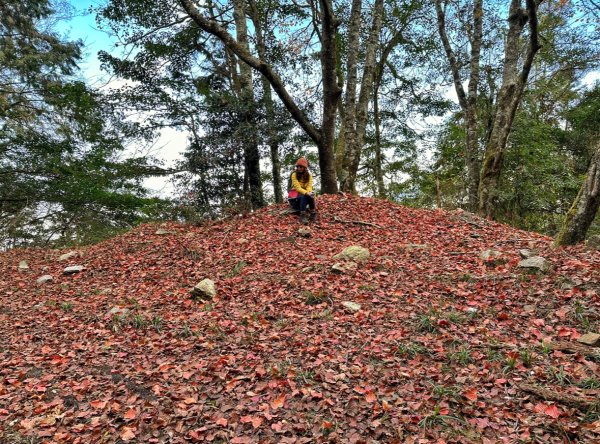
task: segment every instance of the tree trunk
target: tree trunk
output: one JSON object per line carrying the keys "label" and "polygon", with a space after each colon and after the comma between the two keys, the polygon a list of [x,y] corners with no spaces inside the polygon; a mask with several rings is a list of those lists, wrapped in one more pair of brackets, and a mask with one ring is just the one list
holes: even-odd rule
{"label": "tree trunk", "polygon": [[[494,211],[494,195],[501,173],[504,155],[517,108],[520,104],[526,82],[536,53],[541,48],[538,42],[537,19],[537,6],[535,0],[526,0],[526,12],[521,7],[521,0],[512,0],[509,11],[509,28],[506,40],[502,84],[498,95],[495,115],[481,170],[478,197],[478,211],[481,216],[492,218]],[[524,26],[529,21],[529,39],[527,53],[520,73],[518,72],[519,50],[519,42]]]}
{"label": "tree trunk", "polygon": [[332,0],[320,0],[322,29],[321,34],[321,62],[323,85],[323,111],[321,131],[321,140],[318,144],[322,191],[327,194],[334,194],[338,192],[335,167],[335,154],[334,150],[335,140],[335,126],[338,100],[341,94],[341,89],[337,82],[336,67],[336,30],[339,24],[333,13]]}
{"label": "tree trunk", "polygon": [[344,111],[344,117],[342,121],[342,128],[340,132],[343,133],[344,147],[343,156],[338,156],[338,162],[341,161],[339,168],[339,174],[340,186],[342,191],[350,192],[354,191],[347,188],[349,176],[349,163],[348,165],[349,152],[355,144],[356,130],[355,126],[356,122],[356,99],[357,79],[358,75],[357,71],[358,55],[360,44],[360,32],[362,19],[361,14],[362,0],[353,0],[352,5],[348,29],[347,50],[346,75],[345,97],[343,105]]}
{"label": "tree trunk", "polygon": [[[245,177],[247,177],[247,191],[249,194],[249,203],[253,209],[261,207],[265,205],[263,194],[260,170],[260,155],[255,121],[256,107],[254,96],[252,80],[252,70],[250,66],[240,60],[239,62],[241,94],[243,110],[243,120],[245,121],[244,154]],[[246,19],[245,0],[234,0],[234,19],[236,26],[237,41],[247,52],[249,50]]]}
{"label": "tree trunk", "polygon": [[[371,98],[371,94],[375,80],[376,68],[376,51],[382,24],[383,8],[383,0],[376,0],[374,6],[372,27],[367,42],[365,50],[365,58],[360,92],[354,118],[346,117],[347,125],[350,127],[346,137],[346,149],[342,176],[345,178],[341,185],[343,191],[356,193],[356,178],[360,161],[368,118],[368,106]],[[348,138],[348,133],[352,135],[351,139]],[[353,96],[356,92],[352,92]]]}
{"label": "tree trunk", "polygon": [[383,158],[381,144],[380,119],[379,112],[379,102],[378,100],[379,84],[378,80],[374,88],[374,114],[375,136],[375,162],[374,169],[377,186],[377,196],[382,199],[386,199],[386,193],[383,175]]}
{"label": "tree trunk", "polygon": [[470,73],[467,93],[465,93],[460,75],[461,67],[447,37],[445,19],[445,11],[442,7],[441,0],[436,0],[436,7],[438,31],[449,62],[459,103],[464,114],[466,135],[465,158],[465,165],[467,172],[467,206],[472,211],[476,209],[480,174],[480,163],[479,146],[477,134],[477,114],[476,110],[479,81],[483,15],[482,0],[476,0],[473,5],[473,32],[469,37],[471,49],[471,56],[469,65]]}
{"label": "tree trunk", "polygon": [[561,229],[555,241],[555,245],[573,245],[583,241],[590,226],[594,220],[600,206],[600,142],[597,142],[595,152],[590,162],[586,177],[572,206],[566,216]]}
{"label": "tree trunk", "polygon": [[[261,80],[263,92],[263,97],[266,113],[268,141],[270,149],[272,168],[273,183],[275,203],[283,203],[281,172],[281,165],[279,151],[279,140],[276,133],[275,124],[274,104],[271,91],[271,87],[267,79],[261,75]],[[266,49],[260,16],[255,0],[250,0],[250,11],[256,34],[256,45],[258,54],[260,59],[266,60]]]}
{"label": "tree trunk", "polygon": [[374,167],[375,173],[375,177],[377,184],[377,193],[379,198],[387,198],[386,194],[383,172],[383,165],[384,157],[382,151],[380,114],[379,109],[379,91],[388,57],[397,45],[404,41],[403,33],[404,29],[398,29],[391,39],[381,48],[381,56],[375,69],[374,78],[374,87],[373,97],[374,115],[375,137],[375,163]]}

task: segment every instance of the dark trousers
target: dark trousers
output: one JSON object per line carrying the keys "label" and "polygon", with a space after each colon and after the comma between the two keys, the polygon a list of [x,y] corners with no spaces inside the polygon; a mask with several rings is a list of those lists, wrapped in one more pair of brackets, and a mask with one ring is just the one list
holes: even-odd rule
{"label": "dark trousers", "polygon": [[307,207],[312,211],[316,210],[315,209],[315,201],[313,197],[305,195],[299,195],[297,198],[289,200],[290,204],[294,210],[302,212],[306,211]]}

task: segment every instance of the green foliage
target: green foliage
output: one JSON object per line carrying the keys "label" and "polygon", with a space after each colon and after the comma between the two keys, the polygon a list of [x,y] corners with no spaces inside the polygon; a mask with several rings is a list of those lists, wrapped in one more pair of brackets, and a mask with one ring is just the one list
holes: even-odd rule
{"label": "green foliage", "polygon": [[0,95],[0,249],[23,245],[90,243],[128,228],[142,220],[158,217],[168,211],[168,206],[160,200],[147,198],[141,183],[143,177],[158,173],[160,169],[149,164],[149,159],[141,158],[122,160],[121,156],[127,145],[137,137],[137,125],[128,123],[102,96],[71,76],[76,71],[80,53],[80,44],[62,41],[52,30],[50,22],[54,12],[47,0],[32,0],[21,2],[10,0],[0,6],[0,41],[2,50],[0,60],[0,82],[4,85]]}

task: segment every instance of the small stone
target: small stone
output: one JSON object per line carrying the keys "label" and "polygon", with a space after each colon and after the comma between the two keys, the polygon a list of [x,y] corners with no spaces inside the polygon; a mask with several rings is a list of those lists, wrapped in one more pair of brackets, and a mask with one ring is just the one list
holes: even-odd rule
{"label": "small stone", "polygon": [[535,252],[531,251],[533,250],[525,249],[521,249],[519,250],[519,254],[523,259],[527,259],[531,257],[535,256]]}
{"label": "small stone", "polygon": [[62,255],[57,259],[60,261],[65,261],[78,256],[78,252],[76,251],[71,251]]}
{"label": "small stone", "polygon": [[304,228],[302,227],[298,229],[297,232],[300,237],[309,238],[311,237],[312,233],[312,231],[308,228]]}
{"label": "small stone", "polygon": [[479,256],[481,260],[486,261],[490,261],[496,259],[501,256],[501,253],[497,250],[493,249],[489,249],[482,252],[481,252],[480,256]]}
{"label": "small stone", "polygon": [[586,242],[586,245],[590,248],[600,250],[600,235],[591,235]]}
{"label": "small stone", "polygon": [[246,244],[250,241],[249,240],[244,238],[241,238],[236,241],[237,244],[242,245]]}
{"label": "small stone", "polygon": [[474,314],[478,312],[478,309],[475,307],[468,307],[466,311],[471,314]]}
{"label": "small stone", "polygon": [[26,271],[30,269],[28,264],[26,260],[21,260],[18,267],[19,271]]}
{"label": "small stone", "polygon": [[170,231],[163,229],[159,229],[154,233],[157,235],[166,235],[171,233]]}
{"label": "small stone", "polygon": [[332,271],[335,273],[342,274],[345,272],[345,268],[342,263],[337,263],[332,266]]}
{"label": "small stone", "polygon": [[45,283],[52,282],[53,282],[53,276],[51,275],[43,275],[36,280],[36,283],[40,285]]}
{"label": "small stone", "polygon": [[209,279],[204,279],[193,288],[191,292],[193,298],[197,298],[203,300],[211,300],[217,294],[214,282]]}
{"label": "small stone", "polygon": [[535,312],[536,310],[536,306],[534,305],[526,305],[523,307],[524,311],[529,312]]}
{"label": "small stone", "polygon": [[519,262],[518,266],[519,268],[534,269],[538,270],[542,272],[548,272],[552,268],[550,263],[544,258],[539,256],[534,256],[523,260]]}
{"label": "small stone", "polygon": [[352,262],[345,262],[343,263],[337,263],[332,266],[332,272],[339,274],[348,274],[352,275],[356,273],[358,266],[356,263]]}
{"label": "small stone", "polygon": [[408,250],[423,250],[431,248],[428,245],[424,244],[409,243],[404,245],[404,248]]}
{"label": "small stone", "polygon": [[67,275],[79,273],[85,269],[82,265],[76,265],[74,266],[70,266],[65,268],[63,272],[63,274]]}
{"label": "small stone", "polygon": [[125,316],[129,313],[130,309],[124,308],[117,306],[113,306],[107,313],[107,317],[111,317],[116,315],[121,316]]}
{"label": "small stone", "polygon": [[600,334],[594,333],[588,333],[584,335],[583,335],[577,339],[578,342],[586,345],[593,346],[599,346],[600,344]]}
{"label": "small stone", "polygon": [[355,262],[365,262],[369,260],[370,254],[369,250],[363,247],[359,246],[350,246],[345,248],[342,252],[334,256],[334,259],[339,260],[339,259],[348,260]]}
{"label": "small stone", "polygon": [[361,305],[357,303],[349,301],[346,301],[341,304],[346,308],[346,309],[353,313],[355,313],[359,311],[361,309]]}

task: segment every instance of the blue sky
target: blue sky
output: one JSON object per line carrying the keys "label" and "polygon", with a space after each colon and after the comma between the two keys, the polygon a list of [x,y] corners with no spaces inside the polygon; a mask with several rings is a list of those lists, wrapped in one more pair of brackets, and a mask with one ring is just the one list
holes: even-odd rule
{"label": "blue sky", "polygon": [[[59,23],[57,30],[69,40],[81,40],[84,44],[82,61],[79,65],[80,69],[79,75],[90,85],[94,87],[110,86],[117,86],[123,82],[117,79],[111,79],[107,73],[101,71],[97,55],[101,49],[114,54],[119,49],[114,46],[116,39],[112,37],[106,32],[99,29],[96,22],[95,14],[88,10],[102,3],[98,1],[80,0],[70,0],[69,2],[75,10],[75,18]],[[166,129],[161,136],[152,147],[131,147],[130,154],[149,153],[166,162],[166,167],[171,166],[177,161],[182,159],[182,152],[187,144],[187,135],[175,130]],[[173,195],[173,186],[163,177],[146,179],[145,186],[153,193],[165,197]]]}

